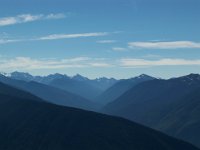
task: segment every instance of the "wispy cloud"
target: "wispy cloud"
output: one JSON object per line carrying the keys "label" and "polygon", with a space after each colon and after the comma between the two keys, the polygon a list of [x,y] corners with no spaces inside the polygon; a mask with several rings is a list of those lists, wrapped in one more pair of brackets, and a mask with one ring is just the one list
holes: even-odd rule
{"label": "wispy cloud", "polygon": [[99,40],[101,41],[97,41],[97,43],[104,44],[116,43],[118,41],[114,40]]}
{"label": "wispy cloud", "polygon": [[30,14],[23,14],[15,16],[9,17],[0,18],[0,26],[6,26],[11,25],[24,23],[36,21],[41,20],[57,19],[65,18],[66,16],[66,15],[61,13],[55,14],[52,13],[52,14],[45,15],[43,14],[34,15]]}
{"label": "wispy cloud", "polygon": [[187,66],[196,65],[200,65],[200,59],[195,60],[181,59],[175,59],[167,58],[156,60],[137,59],[125,58],[127,59],[121,59],[120,62],[120,66],[125,67],[143,67],[160,66]]}
{"label": "wispy cloud", "polygon": [[0,70],[29,70],[48,69],[58,69],[75,68],[79,68],[98,67],[111,67],[111,65],[107,62],[105,62],[105,60],[95,58],[83,57],[79,57],[63,59],[35,59],[27,57],[15,57],[17,58],[7,59],[9,58],[3,59],[3,57],[0,61]]}
{"label": "wispy cloud", "polygon": [[[62,13],[55,14],[51,13],[53,14],[49,14],[44,18],[49,19],[61,19],[66,17],[66,15]],[[67,16],[70,14],[69,12]]]}
{"label": "wispy cloud", "polygon": [[82,38],[94,37],[105,36],[109,34],[108,32],[95,32],[93,33],[86,33],[70,34],[54,34],[41,37],[32,38],[20,39],[19,38],[15,39],[10,39],[6,38],[0,39],[0,44],[6,44],[10,43],[23,42],[38,41],[48,40],[52,40],[67,39]]}
{"label": "wispy cloud", "polygon": [[0,39],[0,44],[5,44],[9,43],[20,42],[24,40],[11,39]]}
{"label": "wispy cloud", "polygon": [[112,50],[115,51],[126,51],[128,49],[121,47],[113,47]]}
{"label": "wispy cloud", "polygon": [[152,58],[150,59],[155,58],[153,59],[157,58],[161,58],[163,56],[151,54],[146,54],[148,55],[144,55],[143,58]]}
{"label": "wispy cloud", "polygon": [[105,68],[106,66],[106,68],[109,67],[113,67],[114,65],[107,63],[102,62],[98,62],[96,63],[95,61],[94,63],[90,63],[90,66],[93,67],[101,67]]}
{"label": "wispy cloud", "polygon": [[71,34],[54,34],[42,37],[41,37],[35,40],[51,40],[64,39],[75,38],[88,37],[92,37],[105,36],[109,34],[110,33],[104,32],[96,32],[92,33],[85,33]]}
{"label": "wispy cloud", "polygon": [[154,60],[144,59],[127,58],[117,59],[96,58],[84,57],[80,57],[61,59],[53,59],[49,58],[41,59],[36,59],[28,57],[23,57],[9,58],[2,56],[0,60],[0,70],[5,71],[10,71],[19,70],[24,71],[46,69],[46,70],[57,69],[79,68],[108,68],[112,67],[133,68],[153,67],[158,66],[200,66],[200,59],[193,60],[185,59],[176,59],[166,58]]}
{"label": "wispy cloud", "polygon": [[179,41],[163,42],[158,42],[154,41],[156,42],[132,42],[128,43],[129,48],[136,49],[134,48],[150,49],[174,49],[189,48],[200,48],[200,44],[199,42],[187,41]]}

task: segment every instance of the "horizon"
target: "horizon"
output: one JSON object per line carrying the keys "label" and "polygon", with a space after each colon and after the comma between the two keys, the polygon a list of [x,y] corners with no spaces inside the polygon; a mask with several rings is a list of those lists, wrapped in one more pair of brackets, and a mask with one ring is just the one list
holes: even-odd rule
{"label": "horizon", "polygon": [[200,20],[199,16],[200,12],[200,1],[196,0],[176,0],[172,1],[164,0],[86,0],[59,0],[55,1],[39,0],[1,0],[0,5],[0,70],[4,72],[12,72],[16,70],[23,72],[28,72],[34,75],[44,75],[57,73],[72,75],[79,73],[90,78],[97,78],[102,76],[111,77],[119,79],[129,78],[143,74],[163,78],[168,78],[176,76],[182,76],[192,73],[200,73],[200,40],[198,36],[200,32],[198,29],[200,25]]}
{"label": "horizon", "polygon": [[102,78],[113,79],[118,80],[129,79],[137,77],[144,75],[152,77],[156,79],[161,79],[166,80],[176,78],[187,76],[193,74],[195,74],[200,75],[200,73],[191,73],[179,76],[172,76],[168,78],[162,78],[157,76],[153,76],[148,74],[144,74],[144,73],[129,77],[130,78],[117,78],[113,77],[101,76],[94,78],[90,78],[82,74],[78,73],[71,75],[67,74],[63,73],[65,74],[57,72],[44,75],[30,74],[32,73],[26,72],[22,72],[18,71],[8,72],[10,73],[6,72],[2,72],[1,70],[0,74],[5,76],[9,76],[13,73],[23,73],[28,74],[34,77],[38,76],[41,77],[46,77],[50,75],[55,75],[57,74],[66,76],[72,78],[78,75],[79,75],[86,78],[90,80],[100,79]]}

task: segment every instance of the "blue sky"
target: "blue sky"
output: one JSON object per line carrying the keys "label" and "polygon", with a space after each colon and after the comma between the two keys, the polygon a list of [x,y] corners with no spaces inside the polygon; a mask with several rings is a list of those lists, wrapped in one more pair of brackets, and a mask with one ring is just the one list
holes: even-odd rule
{"label": "blue sky", "polygon": [[120,78],[129,78],[143,73],[159,77],[166,78],[183,75],[191,73],[200,73],[200,41],[199,37],[200,33],[200,1],[198,0],[50,0],[0,0],[0,72],[11,72],[15,70],[29,72],[36,75],[44,75],[57,72],[70,75],[78,73],[88,77],[93,78],[102,76]]}

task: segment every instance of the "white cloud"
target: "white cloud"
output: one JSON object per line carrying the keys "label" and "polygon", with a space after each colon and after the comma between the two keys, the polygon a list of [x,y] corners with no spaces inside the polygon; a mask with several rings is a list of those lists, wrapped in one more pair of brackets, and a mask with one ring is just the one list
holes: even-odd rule
{"label": "white cloud", "polygon": [[107,44],[114,43],[117,41],[115,40],[101,40],[99,41],[96,42],[102,44]]}
{"label": "white cloud", "polygon": [[17,57],[15,58],[1,57],[0,62],[0,70],[5,71],[11,71],[18,70],[25,71],[45,69],[49,70],[53,69],[57,69],[78,68],[104,68],[117,67],[117,66],[125,68],[141,68],[145,67],[164,66],[200,66],[200,59],[195,60],[183,59],[175,59],[167,58],[155,60],[141,59],[126,58],[118,59],[114,59],[96,58],[84,57],[80,57],[61,59],[53,59],[49,58],[41,59],[35,59],[27,57]]}
{"label": "white cloud", "polygon": [[18,57],[14,58],[9,58],[3,59],[3,57],[0,61],[0,70],[29,70],[48,69],[59,69],[74,68],[78,68],[97,67],[110,67],[112,66],[108,63],[97,58],[82,57],[78,57],[65,59],[59,59],[61,60],[55,59],[35,59],[27,57]]}
{"label": "white cloud", "polygon": [[23,23],[30,22],[42,19],[44,15],[41,14],[37,15],[25,14],[21,14],[23,15],[20,15],[15,18],[17,23]]}
{"label": "white cloud", "polygon": [[173,41],[169,42],[132,42],[128,43],[130,49],[131,48],[137,48],[152,49],[173,49],[188,48],[200,48],[200,43],[191,41]]}
{"label": "white cloud", "polygon": [[115,51],[126,51],[128,49],[121,47],[113,47],[112,50]]}
{"label": "white cloud", "polygon": [[46,19],[61,19],[66,17],[66,15],[61,13],[57,14],[52,14],[54,13],[48,15],[47,14]]}
{"label": "white cloud", "polygon": [[64,39],[75,38],[88,37],[92,37],[105,36],[109,34],[106,32],[95,32],[93,33],[86,33],[72,34],[54,34],[38,38],[37,40],[51,40]]}
{"label": "white cloud", "polygon": [[56,14],[52,14],[54,13],[46,15],[42,14],[35,15],[29,14],[23,14],[11,17],[8,17],[0,18],[0,26],[5,26],[17,24],[31,22],[39,20],[57,19],[65,18],[66,17],[65,14],[60,14],[62,13]]}
{"label": "white cloud", "polygon": [[104,62],[96,63],[95,62],[90,64],[92,67],[111,67],[114,66],[108,63],[102,63]]}
{"label": "white cloud", "polygon": [[5,44],[19,42],[25,42],[36,41],[51,40],[65,39],[80,38],[95,37],[101,36],[105,36],[109,34],[110,33],[104,32],[96,32],[92,33],[86,33],[70,34],[57,34],[49,35],[41,37],[26,39],[10,39],[6,38],[0,39],[0,44]]}
{"label": "white cloud", "polygon": [[160,55],[148,54],[146,55],[144,55],[143,58],[161,58],[161,56]]}
{"label": "white cloud", "polygon": [[152,60],[138,59],[124,58],[126,59],[121,59],[120,62],[120,66],[125,67],[146,67],[150,66],[148,67],[155,66],[181,66],[200,65],[200,59],[195,60],[179,59],[173,59],[167,58],[156,60]]}
{"label": "white cloud", "polygon": [[22,40],[12,39],[0,39],[0,44],[5,44],[9,43],[20,42]]}
{"label": "white cloud", "polygon": [[1,18],[0,21],[0,26],[4,26],[9,25],[16,24],[17,22],[16,18],[12,17],[7,17],[9,18]]}
{"label": "white cloud", "polygon": [[88,57],[76,57],[74,58],[68,59],[64,59],[65,62],[76,62],[87,61],[91,59]]}

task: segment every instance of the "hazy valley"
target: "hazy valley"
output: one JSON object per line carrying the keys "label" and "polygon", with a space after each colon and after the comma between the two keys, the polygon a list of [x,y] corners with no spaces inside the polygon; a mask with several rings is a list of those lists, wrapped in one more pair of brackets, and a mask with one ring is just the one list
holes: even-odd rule
{"label": "hazy valley", "polygon": [[[65,75],[57,74],[46,76],[33,76],[27,73],[17,72],[9,74],[1,74],[0,78],[1,86],[1,130],[3,132],[1,140],[5,141],[1,149],[12,149],[19,142],[23,149],[39,149],[27,143],[33,141],[35,146],[39,144],[42,148],[52,149],[63,148],[81,149],[81,147],[99,149],[131,149],[135,147],[137,149],[155,149],[156,147],[159,149],[175,149],[180,146],[181,149],[188,149],[189,144],[185,147],[183,142],[173,139],[172,137],[184,140],[193,144],[199,146],[200,132],[199,128],[200,124],[199,116],[200,80],[200,75],[196,74],[191,74],[186,76],[165,80],[152,77],[143,74],[139,76],[128,79],[121,80],[104,78],[95,79],[91,80],[80,75],[69,77]],[[91,93],[92,89],[96,89],[96,96],[92,99],[87,95]],[[173,137],[167,136],[149,128],[158,130]],[[58,80],[62,82],[61,86],[52,84],[57,82]],[[51,141],[53,137],[58,137],[57,141]],[[66,143],[61,144],[64,139],[72,144]],[[92,141],[91,147],[87,144],[88,140]],[[115,117],[115,116],[127,118],[128,120]],[[69,138],[71,134],[74,134],[73,139]],[[87,87],[83,95],[83,87]],[[10,147],[10,138],[13,143]],[[39,137],[44,143],[40,143]],[[6,141],[5,137],[10,135]],[[113,115],[112,117],[103,114]],[[137,143],[142,140],[142,144]],[[76,142],[80,142],[76,147]],[[87,140],[83,137],[89,137]],[[150,138],[153,141],[149,143]],[[94,147],[97,143],[98,147]],[[100,143],[103,143],[102,148]],[[46,142],[51,144],[45,144]]]}

